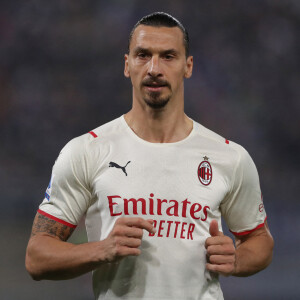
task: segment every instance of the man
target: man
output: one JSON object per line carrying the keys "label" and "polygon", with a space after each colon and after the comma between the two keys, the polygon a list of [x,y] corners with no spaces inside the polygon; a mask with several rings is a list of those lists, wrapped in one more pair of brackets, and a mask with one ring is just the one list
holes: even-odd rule
{"label": "man", "polygon": [[[273,241],[267,226],[256,169],[248,153],[240,146],[221,137],[188,118],[184,113],[184,79],[192,75],[193,57],[189,55],[189,41],[187,32],[177,20],[165,13],[155,13],[141,19],[132,30],[129,41],[129,50],[125,57],[124,75],[132,81],[132,108],[127,114],[84,135],[74,139],[65,146],[54,165],[51,179],[43,201],[35,218],[26,256],[26,267],[34,279],[65,279],[72,278],[93,270],[94,292],[96,299],[224,299],[218,281],[218,275],[248,276],[265,268],[271,262]],[[85,213],[89,243],[74,245],[66,242]],[[231,238],[223,235],[221,231],[221,214],[236,238],[235,247]]]}

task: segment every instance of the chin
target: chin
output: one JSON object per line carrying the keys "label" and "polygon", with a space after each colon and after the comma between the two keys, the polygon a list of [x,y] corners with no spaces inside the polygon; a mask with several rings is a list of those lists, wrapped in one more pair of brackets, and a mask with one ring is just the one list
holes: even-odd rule
{"label": "chin", "polygon": [[161,93],[156,93],[154,92],[149,95],[149,97],[144,97],[144,102],[150,107],[154,109],[159,109],[165,107],[169,101],[171,97],[163,97],[165,98],[159,97]]}
{"label": "chin", "polygon": [[148,99],[144,99],[144,100],[147,105],[148,106],[154,109],[159,109],[164,108],[167,104],[169,102],[170,98],[166,98],[168,99],[160,99],[156,100],[150,99],[152,100]]}

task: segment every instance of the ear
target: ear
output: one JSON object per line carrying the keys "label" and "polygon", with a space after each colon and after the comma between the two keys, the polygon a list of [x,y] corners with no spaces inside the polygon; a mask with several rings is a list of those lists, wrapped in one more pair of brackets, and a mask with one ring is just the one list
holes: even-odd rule
{"label": "ear", "polygon": [[190,78],[192,76],[193,66],[193,56],[189,56],[187,59],[186,64],[184,77],[186,78]]}
{"label": "ear", "polygon": [[130,77],[129,66],[128,62],[129,56],[130,55],[126,54],[124,56],[125,61],[124,68],[124,73],[125,77],[129,78]]}

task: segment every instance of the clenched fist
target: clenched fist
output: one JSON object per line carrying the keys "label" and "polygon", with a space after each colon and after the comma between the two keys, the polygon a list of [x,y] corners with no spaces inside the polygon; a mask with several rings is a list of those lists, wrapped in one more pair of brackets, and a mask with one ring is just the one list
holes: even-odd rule
{"label": "clenched fist", "polygon": [[233,241],[230,237],[224,235],[218,228],[218,224],[216,220],[212,220],[210,224],[209,230],[211,237],[207,238],[205,243],[205,247],[207,251],[208,262],[206,265],[206,269],[223,275],[228,276],[233,274],[235,270],[235,263],[236,259],[235,254],[235,247]]}
{"label": "clenched fist", "polygon": [[142,252],[139,248],[143,235],[143,230],[146,230],[150,233],[155,233],[155,230],[153,226],[153,220],[146,220],[141,218],[133,217],[134,218],[121,217],[116,221],[114,226],[108,237],[102,241],[102,245],[104,250],[105,261],[110,262],[118,261],[120,259],[127,256],[137,256]]}

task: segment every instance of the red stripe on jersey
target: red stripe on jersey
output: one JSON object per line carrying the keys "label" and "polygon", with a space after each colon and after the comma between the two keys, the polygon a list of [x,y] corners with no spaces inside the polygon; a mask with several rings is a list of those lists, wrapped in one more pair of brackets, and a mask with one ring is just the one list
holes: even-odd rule
{"label": "red stripe on jersey", "polygon": [[88,132],[95,138],[99,137],[92,131]]}
{"label": "red stripe on jersey", "polygon": [[258,225],[258,226],[251,230],[242,232],[234,232],[230,230],[230,232],[234,234],[236,236],[241,236],[246,235],[260,228],[264,227],[266,219],[268,218],[266,217],[264,222]]}
{"label": "red stripe on jersey", "polygon": [[72,228],[76,228],[77,226],[78,225],[74,225],[65,221],[55,217],[45,212],[40,209],[38,209],[38,213],[39,213],[45,216],[62,224]]}
{"label": "red stripe on jersey", "polygon": [[229,144],[229,140],[225,139],[225,143],[228,144]]}

